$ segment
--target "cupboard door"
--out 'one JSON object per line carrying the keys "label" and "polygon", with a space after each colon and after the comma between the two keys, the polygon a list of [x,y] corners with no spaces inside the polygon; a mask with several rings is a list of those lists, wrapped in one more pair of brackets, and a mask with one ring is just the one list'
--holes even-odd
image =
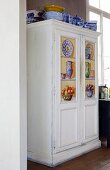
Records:
{"label": "cupboard door", "polygon": [[79,104],[80,92],[80,80],[79,76],[80,70],[80,36],[73,33],[67,32],[69,31],[56,31],[55,38],[55,151],[57,152],[76,146],[80,144],[80,132],[79,112],[79,108],[80,102]]}
{"label": "cupboard door", "polygon": [[93,102],[90,103],[88,104],[89,103],[85,104],[84,109],[84,131],[83,142],[81,143],[84,143],[95,139],[98,138],[98,116],[97,111],[98,109],[97,105],[98,106],[97,104],[99,103]]}
{"label": "cupboard door", "polygon": [[83,54],[81,62],[82,69],[81,82],[82,82],[81,87],[82,96],[81,97],[82,101],[83,113],[83,140],[85,141],[89,141],[98,137],[98,87],[97,64],[97,39],[92,38],[88,37],[83,37],[82,41],[83,47],[82,45]]}

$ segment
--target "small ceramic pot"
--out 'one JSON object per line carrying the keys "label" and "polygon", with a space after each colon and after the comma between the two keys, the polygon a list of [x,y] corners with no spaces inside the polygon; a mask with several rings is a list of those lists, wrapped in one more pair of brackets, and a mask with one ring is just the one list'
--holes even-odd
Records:
{"label": "small ceramic pot", "polygon": [[90,74],[90,65],[87,61],[85,64],[85,77],[88,78],[89,78]]}
{"label": "small ceramic pot", "polygon": [[73,62],[71,61],[67,61],[66,64],[66,73],[69,78],[71,78],[72,74],[73,74],[73,70],[72,66]]}
{"label": "small ceramic pot", "polygon": [[65,79],[66,78],[66,74],[65,73],[61,73],[61,79]]}
{"label": "small ceramic pot", "polygon": [[80,17],[76,15],[77,16],[73,17],[73,24],[77,25],[78,26],[82,26],[83,28],[84,21],[85,20]]}
{"label": "small ceramic pot", "polygon": [[91,49],[89,48],[85,48],[85,57],[86,59],[90,59]]}
{"label": "small ceramic pot", "polygon": [[87,92],[86,90],[87,97],[92,97],[93,95],[93,91],[92,90],[88,90]]}

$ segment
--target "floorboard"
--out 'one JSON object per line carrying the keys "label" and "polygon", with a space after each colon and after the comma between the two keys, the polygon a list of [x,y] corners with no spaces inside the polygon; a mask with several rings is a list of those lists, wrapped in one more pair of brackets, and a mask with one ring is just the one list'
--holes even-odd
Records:
{"label": "floorboard", "polygon": [[59,166],[52,168],[50,168],[46,166],[39,164],[29,161],[28,162],[28,170],[52,170],[50,169],[57,170],[110,170],[110,149],[107,148],[103,146],[102,148],[98,149],[97,149],[86,154],[84,154],[84,155],[69,161],[59,165]]}

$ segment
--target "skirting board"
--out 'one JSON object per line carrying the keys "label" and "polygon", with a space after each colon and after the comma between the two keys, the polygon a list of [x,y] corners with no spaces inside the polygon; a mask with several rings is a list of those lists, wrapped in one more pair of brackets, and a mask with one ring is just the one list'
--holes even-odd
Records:
{"label": "skirting board", "polygon": [[96,140],[94,141],[88,142],[88,143],[82,146],[81,146],[74,148],[70,149],[54,154],[53,153],[52,159],[49,160],[48,158],[44,160],[39,159],[38,155],[37,155],[33,153],[30,154],[28,151],[28,160],[30,160],[37,163],[43,164],[50,167],[54,167],[62,163],[75,158],[91,151],[101,147],[101,143],[100,140]]}

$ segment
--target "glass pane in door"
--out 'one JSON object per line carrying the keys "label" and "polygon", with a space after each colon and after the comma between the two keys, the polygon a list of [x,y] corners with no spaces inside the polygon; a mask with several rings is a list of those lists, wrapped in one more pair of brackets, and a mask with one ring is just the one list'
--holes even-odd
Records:
{"label": "glass pane in door", "polygon": [[73,38],[72,38],[61,36],[60,43],[60,53],[61,73],[61,101],[65,102],[74,100],[76,96],[76,40]]}
{"label": "glass pane in door", "polygon": [[86,98],[90,98],[95,96],[95,43],[87,41],[85,43],[85,94]]}

